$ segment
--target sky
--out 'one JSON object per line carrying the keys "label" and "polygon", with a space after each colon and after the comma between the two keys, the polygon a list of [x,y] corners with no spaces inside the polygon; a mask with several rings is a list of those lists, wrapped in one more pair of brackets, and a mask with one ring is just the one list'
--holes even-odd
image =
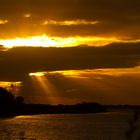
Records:
{"label": "sky", "polygon": [[[33,87],[29,89],[34,92],[34,100],[38,100],[39,96],[37,96],[39,91],[43,97],[43,90],[47,89],[47,94],[44,94],[44,97],[46,96],[46,98],[39,98],[41,99],[43,103],[47,98],[48,103],[55,103],[53,102],[59,103],[63,102],[63,104],[70,104],[82,101],[88,102],[92,102],[94,101],[98,102],[102,104],[135,104],[135,105],[139,104],[140,93],[140,89],[138,89],[140,77],[140,67],[135,67],[137,68],[131,68],[109,69],[105,69],[83,70],[77,70],[61,71],[57,71],[46,73],[44,73],[44,75],[37,76],[33,75],[31,77],[31,81],[29,81],[35,83],[31,85]],[[41,85],[41,89],[38,91],[39,90],[32,90],[37,88],[36,87],[37,83]],[[32,96],[25,95],[29,97],[28,98],[28,100],[32,101]],[[47,84],[45,85],[40,84],[44,81]]]}
{"label": "sky", "polygon": [[140,23],[140,14],[139,16],[140,11],[139,7],[140,7],[140,0],[66,0],[22,0],[0,0],[0,38],[8,38],[23,37],[40,35],[45,34],[49,36],[65,37],[78,36],[88,36],[110,38],[115,38],[123,40],[135,40],[140,39],[140,33],[139,35],[140,29],[139,27]]}
{"label": "sky", "polygon": [[0,0],[0,71],[0,85],[4,86],[8,85],[9,87],[11,81],[19,88],[21,85],[21,91],[16,89],[25,99],[26,102],[33,103],[49,103],[56,104],[58,103],[71,104],[84,101],[95,101],[107,104],[139,104],[140,100],[139,95],[140,91],[139,86],[140,75],[139,71],[140,55],[140,13],[140,0],[19,0]]}
{"label": "sky", "polygon": [[1,66],[0,71],[0,85],[10,88],[12,83],[14,89],[14,93],[16,96],[19,95],[24,97],[26,103],[59,104],[74,104],[80,102],[98,102],[102,104],[131,104],[136,105],[140,103],[140,90],[139,86],[140,74],[140,66],[139,68],[140,60],[140,49],[138,43],[134,43],[130,44],[122,43],[124,44],[113,44],[103,47],[75,47],[69,48],[65,47],[61,48],[51,48],[37,47],[39,48],[29,47],[13,48],[6,51],[1,51],[0,56],[0,62]]}

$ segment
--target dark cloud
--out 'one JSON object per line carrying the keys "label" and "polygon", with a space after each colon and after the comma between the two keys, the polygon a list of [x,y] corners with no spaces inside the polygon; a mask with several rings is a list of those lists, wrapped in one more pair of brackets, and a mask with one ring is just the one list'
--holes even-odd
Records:
{"label": "dark cloud", "polygon": [[8,51],[1,52],[0,63],[1,66],[0,71],[0,76],[1,80],[6,79],[21,80],[27,75],[31,72],[42,71],[51,70],[51,71],[55,70],[76,69],[83,69],[110,68],[118,68],[133,67],[139,65],[140,59],[140,43],[118,43],[114,44],[111,44],[107,46],[101,47],[83,47],[61,48],[42,48],[25,47],[9,49]]}
{"label": "dark cloud", "polygon": [[[107,46],[101,47],[84,47],[62,48],[39,48],[29,47],[13,48],[6,51],[0,51],[0,81],[23,81],[23,86],[20,93],[25,99],[25,102],[30,103],[56,103],[70,104],[85,101],[89,102],[94,101],[103,103],[108,104],[139,104],[140,101],[139,94],[140,91],[139,86],[140,75],[139,68],[132,68],[138,66],[139,66],[140,58],[140,43],[114,43]],[[29,76],[29,72],[37,72],[40,71],[49,71],[44,78],[46,78],[42,82],[35,77]],[[70,69],[79,69],[79,74],[71,73],[67,73],[59,72],[51,73],[52,71],[59,70],[68,70]],[[105,68],[114,68],[114,70],[110,69]],[[45,85],[50,87],[44,88]],[[85,69],[93,69],[91,70],[83,70]],[[2,45],[0,50],[3,50]],[[99,68],[103,70],[99,70]]]}
{"label": "dark cloud", "polygon": [[[139,7],[140,7],[140,0],[66,0],[68,1],[62,0],[24,0],[1,0],[0,9],[0,19],[8,19],[9,23],[5,25],[4,30],[2,25],[0,25],[1,32],[1,36],[6,33],[10,34],[14,33],[16,35],[20,35],[23,29],[26,32],[25,35],[32,35],[32,31],[36,29],[36,33],[38,34],[43,32],[58,35],[66,36],[70,34],[71,35],[84,35],[113,36],[126,37],[139,38],[139,34],[140,14],[139,16],[140,11]],[[100,23],[96,25],[74,26],[67,27],[65,26],[57,26],[53,25],[50,27],[46,26],[46,30],[42,27],[41,23],[47,19],[60,20],[75,20],[79,19],[92,20],[96,20]],[[29,12],[32,16],[28,19],[23,19],[23,15]],[[38,24],[35,28],[34,24]],[[75,30],[76,27],[77,33]]]}

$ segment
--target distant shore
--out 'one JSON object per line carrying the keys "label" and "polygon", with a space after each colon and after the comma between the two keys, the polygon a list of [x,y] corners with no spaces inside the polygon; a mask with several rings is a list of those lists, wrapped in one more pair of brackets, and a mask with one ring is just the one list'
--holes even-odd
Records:
{"label": "distant shore", "polygon": [[36,104],[25,104],[22,111],[20,112],[23,114],[77,114],[88,113],[92,113],[105,112],[108,110],[105,107],[97,103],[78,103],[80,104],[70,105],[61,105],[63,104],[56,105],[52,105]]}
{"label": "distant shore", "polygon": [[20,115],[28,115],[45,114],[80,114],[97,113],[109,112],[122,111],[134,111],[132,112],[139,111],[140,113],[140,106],[138,105],[101,105],[97,103],[78,103],[80,104],[70,105],[64,105],[58,104],[60,105],[56,105],[34,104],[24,104],[22,108],[19,111],[15,113],[15,116]]}

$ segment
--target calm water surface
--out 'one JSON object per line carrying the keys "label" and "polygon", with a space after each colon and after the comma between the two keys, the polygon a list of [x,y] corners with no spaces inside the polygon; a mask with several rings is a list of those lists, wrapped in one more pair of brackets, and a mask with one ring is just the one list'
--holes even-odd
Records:
{"label": "calm water surface", "polygon": [[132,113],[101,113],[97,114],[89,114],[71,115],[67,114],[57,115],[43,115],[23,116],[19,116],[14,118],[6,119],[0,119],[0,140],[125,140],[125,131],[129,129],[128,120],[130,120],[132,116]]}

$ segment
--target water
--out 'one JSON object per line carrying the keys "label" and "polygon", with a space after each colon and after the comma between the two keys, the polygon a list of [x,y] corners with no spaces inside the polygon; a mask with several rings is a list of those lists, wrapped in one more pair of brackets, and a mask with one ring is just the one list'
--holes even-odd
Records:
{"label": "water", "polygon": [[0,140],[125,140],[125,134],[129,127],[128,122],[132,117],[132,113],[121,113],[117,112],[115,113],[110,113],[88,114],[73,114],[51,115],[43,115],[23,116],[19,116],[14,118],[4,119],[0,119]]}

